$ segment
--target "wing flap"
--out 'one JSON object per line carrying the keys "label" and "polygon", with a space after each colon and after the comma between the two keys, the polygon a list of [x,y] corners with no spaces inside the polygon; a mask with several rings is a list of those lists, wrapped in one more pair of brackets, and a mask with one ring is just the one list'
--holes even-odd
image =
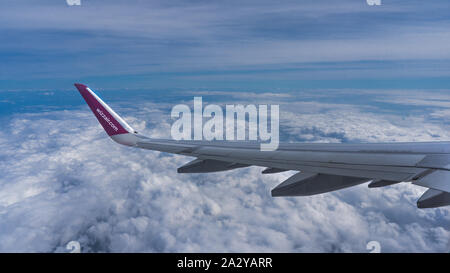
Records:
{"label": "wing flap", "polygon": [[413,182],[413,184],[437,190],[446,192],[450,192],[450,171],[436,170],[438,171],[434,171],[418,180]]}
{"label": "wing flap", "polygon": [[272,159],[314,162],[327,163],[342,164],[365,165],[392,166],[414,166],[423,159],[426,155],[418,154],[398,154],[376,153],[370,153],[340,152],[306,151],[299,152],[291,151],[276,151]]}
{"label": "wing flap", "polygon": [[450,170],[450,156],[447,154],[430,154],[432,155],[428,155],[422,160],[417,164],[417,167],[431,168],[436,169],[443,169]]}

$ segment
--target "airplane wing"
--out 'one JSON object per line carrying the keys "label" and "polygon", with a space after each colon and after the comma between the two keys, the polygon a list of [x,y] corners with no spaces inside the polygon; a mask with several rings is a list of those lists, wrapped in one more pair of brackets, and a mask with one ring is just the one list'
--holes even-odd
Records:
{"label": "airplane wing", "polygon": [[429,189],[417,201],[418,208],[431,208],[450,205],[450,142],[379,143],[349,144],[281,143],[276,151],[261,151],[259,143],[253,142],[219,141],[179,141],[163,139],[152,139],[139,134],[105,103],[90,89],[82,84],[74,84],[108,135],[116,142],[128,146],[195,157],[194,160],[177,169],[179,173],[202,173],[223,171],[255,165],[265,167],[264,173],[275,173],[290,170],[294,170],[298,172],[271,190],[272,196],[305,196],[324,193],[369,182],[369,188],[382,187],[402,182],[409,182]]}

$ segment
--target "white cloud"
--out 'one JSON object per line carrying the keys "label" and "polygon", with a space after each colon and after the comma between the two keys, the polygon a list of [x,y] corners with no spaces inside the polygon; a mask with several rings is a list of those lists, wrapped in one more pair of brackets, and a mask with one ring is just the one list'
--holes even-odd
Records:
{"label": "white cloud", "polygon": [[395,115],[383,114],[367,113],[357,110],[331,110],[324,113],[314,114],[302,114],[280,113],[289,134],[302,138],[304,134],[307,139],[323,140],[336,139],[355,142],[390,142],[401,141],[405,142],[412,141],[444,141],[450,139],[450,134],[445,125],[433,123],[421,116],[400,117]]}
{"label": "white cloud", "polygon": [[[191,158],[119,146],[109,139],[85,106],[82,110],[59,111],[37,114],[17,114],[0,134],[0,158],[8,158],[0,162],[0,251],[63,252],[67,243],[73,240],[79,241],[84,251],[143,252],[301,252],[305,251],[320,252],[366,252],[366,243],[375,239],[381,243],[382,251],[431,252],[447,251],[450,217],[449,208],[418,210],[414,203],[425,189],[406,184],[402,184],[380,189],[369,189],[364,185],[332,193],[309,197],[293,198],[272,198],[269,190],[294,172],[262,176],[261,168],[255,167],[214,174],[177,174],[176,169]],[[422,119],[410,119],[400,122],[393,116],[378,116],[360,111],[355,107],[335,105],[337,110],[326,115],[319,112],[306,115],[301,110],[290,112],[297,122],[288,125],[292,127],[302,124],[306,127],[313,126],[330,135],[317,136],[317,132],[310,133],[313,137],[329,140],[338,134],[337,141],[342,136],[358,135],[361,140],[404,140],[427,139],[426,128],[421,128]],[[124,116],[132,125],[148,135],[161,135],[158,131],[168,127],[169,122],[159,104],[149,104],[139,109],[153,109],[128,113]],[[436,130],[444,137],[442,128],[435,124],[427,130]]]}

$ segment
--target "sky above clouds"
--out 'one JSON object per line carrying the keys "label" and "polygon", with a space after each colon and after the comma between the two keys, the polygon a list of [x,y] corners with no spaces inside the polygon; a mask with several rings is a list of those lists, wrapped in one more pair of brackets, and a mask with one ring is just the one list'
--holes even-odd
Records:
{"label": "sky above clouds", "polygon": [[7,89],[57,88],[66,89],[73,81],[86,81],[110,88],[144,88],[148,87],[187,88],[278,88],[331,88],[336,87],[359,88],[383,88],[389,86],[408,88],[445,88],[449,82],[450,37],[448,31],[450,25],[448,13],[450,3],[445,0],[431,1],[383,1],[382,6],[368,6],[365,0],[321,1],[202,1],[112,1],[87,0],[81,1],[81,6],[68,6],[64,0],[52,1],[7,0],[3,2],[0,14],[0,32],[2,39],[0,46],[0,87]]}
{"label": "sky above clouds", "polygon": [[85,252],[367,252],[366,243],[377,240],[385,252],[450,252],[450,208],[419,210],[415,202],[426,189],[405,183],[379,189],[368,189],[366,184],[332,193],[300,198],[271,198],[270,190],[294,172],[261,175],[262,168],[253,167],[212,174],[177,174],[176,169],[191,158],[119,146],[109,139],[73,86],[74,81],[87,84],[142,134],[156,138],[170,137],[170,109],[178,103],[192,103],[193,96],[202,96],[204,103],[227,104],[280,104],[280,140],[304,142],[340,142],[431,141],[450,140],[450,61],[450,4],[447,0],[425,1],[382,0],[382,6],[368,6],[365,0],[319,1],[208,1],[198,0],[153,1],[81,0],[82,6],[68,6],[64,0],[4,0],[0,13],[0,123],[6,126],[0,132],[0,252],[65,252],[68,241],[78,240]]}

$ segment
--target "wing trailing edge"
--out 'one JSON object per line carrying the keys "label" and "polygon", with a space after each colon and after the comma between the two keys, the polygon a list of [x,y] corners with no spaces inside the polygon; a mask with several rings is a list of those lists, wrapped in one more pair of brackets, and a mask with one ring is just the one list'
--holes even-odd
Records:
{"label": "wing trailing edge", "polygon": [[450,192],[450,171],[438,170],[436,170],[425,176],[424,176],[416,181],[413,182],[413,184],[437,190],[446,192]]}

